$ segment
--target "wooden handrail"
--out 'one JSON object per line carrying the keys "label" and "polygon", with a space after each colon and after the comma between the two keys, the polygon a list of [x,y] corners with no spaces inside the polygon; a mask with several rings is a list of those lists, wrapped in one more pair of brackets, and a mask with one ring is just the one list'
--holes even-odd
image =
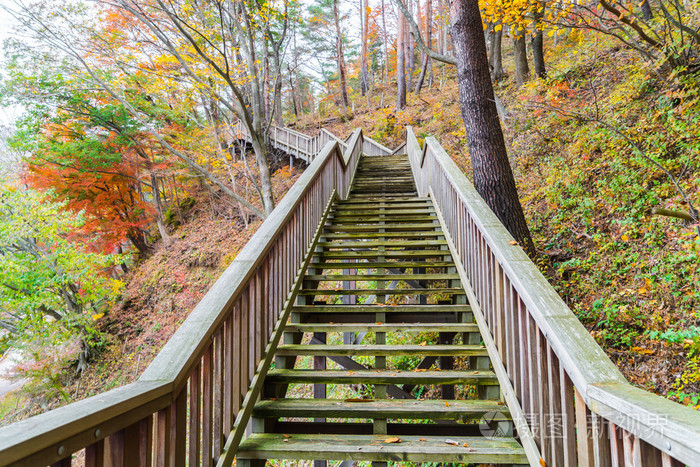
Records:
{"label": "wooden handrail", "polygon": [[124,465],[135,465],[152,456],[156,465],[185,465],[189,451],[189,465],[212,465],[219,455],[256,370],[263,358],[265,347],[276,326],[285,302],[330,200],[334,196],[346,197],[361,153],[362,131],[355,130],[349,151],[345,153],[337,141],[328,142],[267,219],[136,382],[28,419],[0,429],[0,465],[46,465],[61,461],[85,447],[86,465],[102,465],[96,460],[107,450],[112,458],[123,461]]}
{"label": "wooden handrail", "polygon": [[640,458],[650,465],[677,465],[681,462],[690,465],[700,465],[700,413],[661,397],[631,386],[552,287],[510,235],[434,137],[426,138],[423,149],[408,126],[406,147],[419,193],[424,196],[430,192],[434,202],[444,217],[444,228],[455,242],[457,253],[455,257],[465,270],[522,407],[527,415],[546,465],[634,465]]}

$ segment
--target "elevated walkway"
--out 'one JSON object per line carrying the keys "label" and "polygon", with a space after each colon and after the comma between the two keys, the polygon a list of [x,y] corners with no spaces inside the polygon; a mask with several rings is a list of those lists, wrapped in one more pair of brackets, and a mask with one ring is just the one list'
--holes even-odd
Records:
{"label": "elevated walkway", "polygon": [[[509,409],[501,403],[498,381],[474,320],[431,199],[418,197],[406,156],[362,157],[347,201],[335,201],[321,232],[311,261],[303,273],[303,289],[290,299],[297,302],[284,329],[283,343],[275,348],[275,368],[264,378],[263,397],[253,408],[253,434],[247,437],[237,451],[238,466],[254,459],[361,460],[376,462],[527,463],[524,450],[514,438]],[[312,356],[313,369],[300,369],[297,356]],[[486,416],[493,426],[474,424]],[[443,400],[425,399],[426,391]],[[315,399],[299,397],[312,393]],[[454,359],[461,357],[456,369]]]}
{"label": "elevated walkway", "polygon": [[700,413],[630,385],[504,228],[436,140],[429,136],[422,147],[408,127],[403,157],[365,137],[358,128],[347,140],[329,139],[319,148],[308,142],[309,167],[136,382],[0,429],[0,465],[172,466],[261,465],[265,459],[285,459],[292,464],[367,461],[377,465],[457,464],[527,464],[535,466],[700,466]]}

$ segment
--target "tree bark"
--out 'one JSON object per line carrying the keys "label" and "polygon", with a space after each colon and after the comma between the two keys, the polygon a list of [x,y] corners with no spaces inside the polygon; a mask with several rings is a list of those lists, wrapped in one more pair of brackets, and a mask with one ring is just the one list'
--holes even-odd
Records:
{"label": "tree bark", "polygon": [[382,16],[383,39],[384,41],[384,52],[385,64],[384,83],[388,85],[389,79],[389,65],[388,42],[388,37],[386,25],[386,18],[385,5],[384,0],[381,0]]}
{"label": "tree bark", "polygon": [[502,62],[502,37],[503,31],[501,27],[497,31],[494,25],[494,30],[492,31],[489,58],[490,69],[492,73],[492,78],[495,83],[505,78],[505,75]]}
{"label": "tree bark", "polygon": [[525,31],[514,29],[513,34],[516,75],[516,82],[519,87],[529,79],[530,72],[528,64],[526,50]]}
{"label": "tree bark", "polygon": [[369,90],[368,56],[369,14],[368,16],[369,5],[368,0],[361,0],[360,7],[361,5],[361,13],[360,11],[362,33],[361,46],[361,64],[360,81],[361,95],[364,96]]}
{"label": "tree bark", "polygon": [[467,139],[472,165],[475,188],[507,229],[526,251],[534,255],[535,251],[518,196],[515,180],[510,166],[505,143],[496,108],[493,89],[490,77],[485,42],[479,9],[478,0],[452,0],[450,13],[451,23],[451,33],[455,56],[457,60],[457,76],[462,114],[466,129]]}
{"label": "tree bark", "polygon": [[[422,63],[421,72],[418,78],[415,89],[415,93],[419,94],[422,88],[430,63],[430,57],[423,49],[422,54]],[[425,11],[426,23],[425,29],[426,35],[426,46],[429,50],[431,46],[431,24],[432,20],[431,11],[432,6],[431,4],[431,0],[426,0],[426,13]]]}
{"label": "tree bark", "polygon": [[641,4],[643,19],[646,21],[653,19],[653,13],[650,5],[649,0],[644,0]]}
{"label": "tree bark", "polygon": [[535,74],[538,78],[546,78],[546,72],[543,47],[544,45],[544,36],[542,28],[542,21],[544,14],[545,5],[539,1],[535,1],[534,4],[534,10],[533,14],[535,25],[535,33],[532,39],[533,59]]}
{"label": "tree bark", "polygon": [[[407,91],[413,89],[412,83],[415,70],[415,47],[414,49],[415,39],[414,34],[411,30],[411,28],[405,28],[406,40],[405,44],[406,46],[406,52],[405,63],[407,60]],[[407,5],[413,19],[413,7],[412,0],[409,0]]]}
{"label": "tree bark", "polygon": [[396,110],[400,110],[404,108],[406,104],[406,88],[405,65],[404,54],[405,20],[403,15],[398,15],[397,48],[397,66],[396,70],[397,90]]}
{"label": "tree bark", "polygon": [[333,9],[336,32],[336,49],[340,92],[342,105],[345,113],[347,114],[347,107],[349,106],[349,102],[347,90],[346,75],[346,67],[344,59],[342,39],[342,35],[339,23],[338,0],[333,0]]}

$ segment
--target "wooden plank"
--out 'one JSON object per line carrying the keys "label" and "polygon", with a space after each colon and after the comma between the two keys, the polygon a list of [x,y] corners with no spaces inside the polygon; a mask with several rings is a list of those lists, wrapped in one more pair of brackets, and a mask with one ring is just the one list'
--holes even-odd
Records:
{"label": "wooden plank", "polygon": [[189,465],[196,466],[200,464],[201,434],[201,365],[197,364],[191,374],[189,384],[189,413]]}
{"label": "wooden plank", "polygon": [[413,295],[464,295],[464,290],[460,288],[405,288],[383,289],[365,289],[350,288],[346,289],[306,289],[299,291],[299,295],[325,296],[340,295],[355,295],[359,296],[378,295],[404,295],[408,296]]}
{"label": "wooden plank", "polygon": [[400,332],[404,333],[417,332],[478,332],[478,327],[476,324],[460,323],[406,323],[394,324],[384,323],[380,324],[372,323],[350,323],[336,324],[321,323],[317,324],[288,324],[284,330],[291,332],[374,332],[380,330],[384,332]]}
{"label": "wooden plank", "polygon": [[485,347],[472,345],[382,345],[372,344],[356,345],[314,345],[305,344],[301,345],[280,345],[275,354],[286,356],[294,355],[335,356],[408,356],[426,355],[445,356],[488,356]]}
{"label": "wooden plank", "polygon": [[391,281],[396,280],[403,281],[410,280],[433,281],[442,281],[459,279],[458,274],[420,274],[401,273],[397,274],[344,274],[322,275],[307,275],[304,279],[314,281],[355,281],[359,282],[366,281]]}
{"label": "wooden plank", "polygon": [[85,448],[85,467],[104,467],[104,439],[97,442],[90,445]]}
{"label": "wooden plank", "polygon": [[377,232],[361,232],[359,233],[345,232],[327,233],[323,236],[324,240],[331,239],[331,240],[340,239],[358,239],[387,238],[437,238],[443,236],[442,232],[437,230],[428,230],[424,231],[392,232],[385,232],[381,233]]}
{"label": "wooden plank", "polygon": [[[453,267],[454,263],[450,261],[386,261],[382,262],[357,262],[353,263],[353,269],[365,269],[388,268],[402,269],[411,268],[438,268]],[[343,269],[347,268],[347,263],[335,262],[319,262],[315,264],[315,268],[322,270],[325,269]]]}
{"label": "wooden plank", "polygon": [[[375,259],[379,257],[377,251],[369,250],[364,251],[326,251],[314,253],[314,256],[326,259]],[[441,258],[444,256],[441,250],[387,250],[382,256],[386,258],[404,258],[408,257],[413,258]]]}
{"label": "wooden plank", "polygon": [[292,311],[301,313],[306,312],[311,312],[315,313],[324,312],[332,312],[336,313],[340,312],[349,313],[376,313],[381,308],[382,312],[390,313],[399,312],[467,312],[472,311],[471,306],[467,305],[387,305],[383,306],[379,305],[303,305],[299,306],[294,306]]}
{"label": "wooden plank", "polygon": [[436,438],[413,436],[403,436],[400,443],[384,443],[387,436],[377,435],[296,435],[288,439],[279,434],[255,434],[241,443],[240,458],[317,459],[417,462],[493,463],[520,464],[528,463],[521,446],[511,438],[502,438],[486,439],[482,437],[460,437],[457,441],[457,446],[445,443],[445,437]]}
{"label": "wooden plank", "polygon": [[360,383],[373,384],[463,384],[496,385],[498,381],[493,372],[484,370],[470,371],[425,371],[377,370],[373,371],[365,370],[352,371],[338,370],[326,370],[322,371],[306,370],[279,370],[275,369],[268,372],[267,381],[274,383],[319,383],[352,384]]}
{"label": "wooden plank", "polygon": [[380,227],[379,224],[368,224],[364,225],[360,224],[344,225],[334,225],[326,226],[325,230],[333,232],[375,232],[381,228],[390,231],[401,231],[405,232],[414,231],[431,231],[440,225],[435,222],[427,223],[413,223],[395,224],[397,223],[383,225]]}
{"label": "wooden plank", "polygon": [[[401,240],[391,239],[384,241],[373,240],[363,241],[345,241],[323,242],[319,242],[318,246],[325,249],[354,248],[372,248],[382,246],[394,248],[417,247],[425,246],[426,247],[434,247],[447,244],[444,240]],[[329,228],[332,229],[336,229],[335,225]],[[362,227],[358,225],[353,225],[353,227]]]}
{"label": "wooden plank", "polygon": [[262,417],[319,418],[352,418],[415,419],[465,420],[477,420],[487,413],[497,413],[510,420],[509,411],[506,406],[496,401],[472,400],[433,400],[383,399],[379,400],[365,399],[350,400],[338,399],[278,399],[276,400],[264,400],[257,403],[254,410],[254,415]]}

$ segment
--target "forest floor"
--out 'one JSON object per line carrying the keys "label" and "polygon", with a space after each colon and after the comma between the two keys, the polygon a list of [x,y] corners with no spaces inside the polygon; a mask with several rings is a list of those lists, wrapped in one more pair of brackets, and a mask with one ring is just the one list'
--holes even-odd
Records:
{"label": "forest floor", "polygon": [[[696,208],[700,202],[700,106],[698,81],[683,83],[607,38],[580,34],[558,46],[547,45],[548,78],[516,86],[511,52],[507,48],[503,63],[510,75],[496,86],[496,92],[508,110],[503,126],[523,206],[538,250],[537,265],[613,361],[633,384],[700,409],[700,244],[696,227],[672,218],[652,215],[652,207],[688,212],[688,205],[668,174],[674,177]],[[419,140],[433,134],[469,177],[471,171],[454,70],[441,66],[435,68],[433,84],[416,95],[410,92],[405,110],[394,110],[394,86],[379,87],[367,97],[354,96],[355,107],[348,118],[337,107],[321,118],[309,115],[297,120],[296,129],[312,134],[322,125],[342,137],[361,126],[365,134],[392,148],[404,141],[404,125],[412,125]]]}

